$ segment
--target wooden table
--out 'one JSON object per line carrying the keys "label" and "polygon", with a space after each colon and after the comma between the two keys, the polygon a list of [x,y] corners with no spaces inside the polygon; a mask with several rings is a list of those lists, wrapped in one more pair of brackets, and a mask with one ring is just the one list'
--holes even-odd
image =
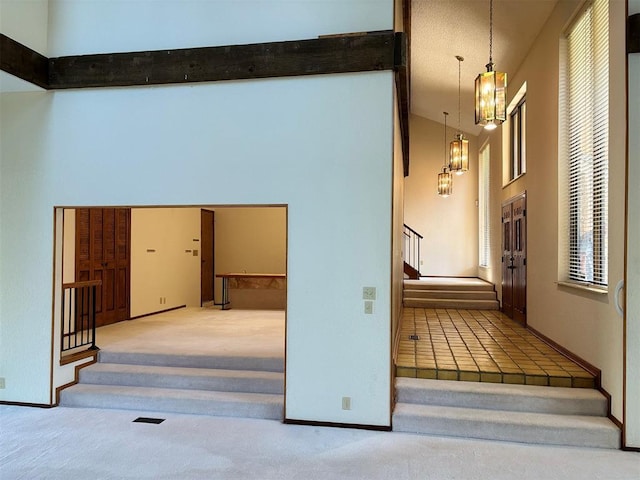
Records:
{"label": "wooden table", "polygon": [[247,288],[279,288],[282,283],[276,280],[286,279],[286,274],[251,273],[225,273],[223,274],[217,274],[216,277],[222,279],[222,303],[221,301],[222,310],[230,309],[229,290],[229,285],[231,280],[235,280],[237,283],[240,280],[257,280],[257,282],[251,282],[254,284]]}

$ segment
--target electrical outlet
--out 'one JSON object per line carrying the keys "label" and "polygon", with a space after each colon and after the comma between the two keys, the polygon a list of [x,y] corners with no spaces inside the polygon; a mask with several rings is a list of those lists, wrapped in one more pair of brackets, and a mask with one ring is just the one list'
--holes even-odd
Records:
{"label": "electrical outlet", "polygon": [[376,300],[376,288],[374,287],[363,287],[363,299],[366,300]]}
{"label": "electrical outlet", "polygon": [[345,410],[351,410],[351,397],[342,397],[342,409]]}
{"label": "electrical outlet", "polygon": [[373,301],[368,300],[364,302],[364,313],[367,314],[373,314]]}
{"label": "electrical outlet", "polygon": [[0,377],[0,389],[5,389],[5,379],[4,377]]}

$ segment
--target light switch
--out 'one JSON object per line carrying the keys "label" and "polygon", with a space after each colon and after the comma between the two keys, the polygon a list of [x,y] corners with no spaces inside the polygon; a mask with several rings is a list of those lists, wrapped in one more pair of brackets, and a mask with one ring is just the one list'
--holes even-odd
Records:
{"label": "light switch", "polygon": [[376,300],[376,288],[374,287],[363,287],[363,299],[366,300]]}

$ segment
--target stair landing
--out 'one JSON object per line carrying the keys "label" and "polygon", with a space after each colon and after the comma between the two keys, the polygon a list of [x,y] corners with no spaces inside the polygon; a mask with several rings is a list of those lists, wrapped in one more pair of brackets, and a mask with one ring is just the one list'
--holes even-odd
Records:
{"label": "stair landing", "polygon": [[396,359],[396,376],[416,378],[560,387],[591,388],[596,387],[596,379],[592,374],[539,339],[529,331],[500,312],[493,310],[433,309],[405,307],[399,333],[400,337]]}
{"label": "stair landing", "polygon": [[450,308],[499,310],[499,305],[494,285],[479,278],[433,277],[423,277],[418,280],[404,280],[403,303],[405,307],[424,308]]}

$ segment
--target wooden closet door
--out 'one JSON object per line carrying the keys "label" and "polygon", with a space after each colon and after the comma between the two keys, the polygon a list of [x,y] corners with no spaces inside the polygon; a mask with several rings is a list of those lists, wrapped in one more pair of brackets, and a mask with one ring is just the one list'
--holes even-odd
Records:
{"label": "wooden closet door", "polygon": [[130,209],[122,208],[87,208],[76,210],[76,281],[101,280],[103,285],[98,289],[96,297],[96,326],[102,326],[124,320],[129,318],[130,275]]}
{"label": "wooden closet door", "polygon": [[505,314],[522,324],[526,324],[526,257],[527,253],[526,242],[527,233],[526,218],[526,197],[524,193],[503,204],[502,209],[502,243],[503,247],[502,262],[502,309]]}
{"label": "wooden closet door", "polygon": [[509,203],[502,206],[502,296],[502,311],[509,317],[513,318],[513,263],[514,259],[512,253],[513,234],[512,211],[512,205]]}
{"label": "wooden closet door", "polygon": [[526,324],[526,200],[524,196],[516,199],[512,204],[513,232],[512,255],[514,259],[512,273],[513,277],[512,281],[513,291],[513,318],[520,323]]}

